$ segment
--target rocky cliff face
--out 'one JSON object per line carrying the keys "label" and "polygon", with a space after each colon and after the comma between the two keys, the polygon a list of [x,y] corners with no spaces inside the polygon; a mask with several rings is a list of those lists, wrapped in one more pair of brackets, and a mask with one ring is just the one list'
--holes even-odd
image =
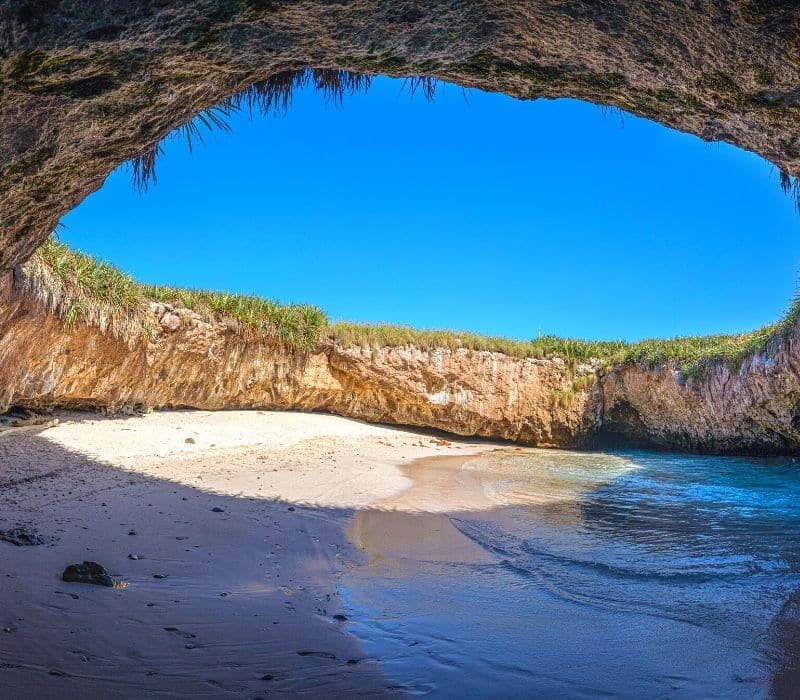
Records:
{"label": "rocky cliff face", "polygon": [[796,327],[788,338],[776,338],[765,352],[753,355],[735,370],[722,363],[715,365],[704,379],[685,383],[678,371],[663,367],[652,368],[638,365],[615,368],[603,380],[603,434],[626,442],[689,451],[730,454],[787,454],[800,452],[800,328]]}
{"label": "rocky cliff face", "polygon": [[128,343],[94,326],[69,327],[7,279],[0,292],[0,409],[16,406],[33,408],[64,407],[109,409],[178,407],[322,410],[369,421],[434,428],[460,435],[474,435],[548,447],[592,447],[609,441],[705,452],[771,454],[800,452],[800,333],[775,341],[766,353],[751,357],[736,373],[720,364],[703,381],[687,383],[676,370],[635,365],[603,369],[598,361],[569,369],[560,359],[517,359],[493,352],[442,349],[342,347],[327,341],[310,354],[300,354],[265,340],[245,340],[225,325],[208,323],[188,311],[157,304],[150,306],[156,331],[150,339]]}
{"label": "rocky cliff face", "polygon": [[423,75],[526,99],[570,96],[616,106],[709,140],[722,140],[759,153],[789,174],[800,175],[800,2],[796,0],[510,0],[358,0],[335,2],[328,0],[104,0],[4,0],[0,5],[0,271],[25,261],[53,229],[60,217],[101,185],[108,173],[202,110],[277,72],[312,67],[400,76]]}
{"label": "rocky cliff face", "polygon": [[[193,313],[159,304],[150,305],[158,331],[150,341],[141,340],[131,345],[91,325],[65,329],[63,320],[8,284],[0,311],[0,408],[65,406],[116,409],[149,407],[242,408],[273,408],[327,411],[370,421],[431,427],[463,435],[480,435],[537,444],[579,446],[590,432],[600,405],[600,392],[588,392],[562,408],[554,408],[553,393],[568,386],[571,380],[561,360],[517,360],[497,353],[441,350],[427,352],[410,347],[374,349],[323,343],[314,353],[302,354],[265,340],[246,340],[225,325],[206,323]],[[583,374],[595,371],[588,365],[577,370]]]}

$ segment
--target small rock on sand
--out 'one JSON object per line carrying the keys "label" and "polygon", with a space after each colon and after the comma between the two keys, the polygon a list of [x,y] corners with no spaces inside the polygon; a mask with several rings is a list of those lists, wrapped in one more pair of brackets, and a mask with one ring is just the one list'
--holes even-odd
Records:
{"label": "small rock on sand", "polygon": [[62,581],[69,582],[82,583],[101,586],[114,587],[114,581],[105,569],[105,568],[95,562],[85,561],[81,564],[74,564],[67,567],[62,574]]}
{"label": "small rock on sand", "polygon": [[44,539],[34,532],[29,531],[22,527],[17,527],[7,531],[0,531],[0,540],[19,546],[34,546],[44,544]]}

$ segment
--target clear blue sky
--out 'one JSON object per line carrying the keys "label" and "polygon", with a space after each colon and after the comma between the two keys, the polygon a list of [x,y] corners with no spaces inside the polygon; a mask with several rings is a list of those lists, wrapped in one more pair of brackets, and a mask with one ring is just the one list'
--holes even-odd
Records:
{"label": "clear blue sky", "polygon": [[346,100],[343,107],[328,105],[311,89],[298,93],[288,115],[276,117],[237,115],[232,120],[233,134],[212,134],[190,155],[181,140],[171,141],[158,165],[158,184],[142,196],[134,192],[125,166],[114,172],[101,189],[63,219],[62,240],[113,262],[143,281],[257,294],[280,300],[318,304],[334,319],[395,322],[423,327],[446,327],[523,338],[549,333],[590,338],[628,339],[748,330],[778,318],[795,290],[800,259],[800,217],[780,190],[775,169],[755,156],[721,144],[710,144],[629,115],[605,114],[595,106],[570,100],[522,102],[502,96],[442,86],[434,103],[401,92],[401,80],[377,79],[369,93]]}

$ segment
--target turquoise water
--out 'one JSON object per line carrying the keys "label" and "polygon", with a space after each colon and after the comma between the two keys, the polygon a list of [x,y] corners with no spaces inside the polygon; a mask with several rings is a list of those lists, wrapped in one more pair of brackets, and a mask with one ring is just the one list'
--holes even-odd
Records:
{"label": "turquoise water", "polygon": [[[544,451],[500,452],[481,457],[453,475],[455,489],[467,479],[496,505],[482,510],[435,514],[364,512],[358,530],[367,533],[366,561],[354,569],[343,592],[345,608],[368,656],[379,659],[392,683],[412,694],[432,697],[719,698],[800,698],[800,465],[791,459],[722,458],[639,452],[605,454]],[[443,556],[421,545],[424,535],[404,547],[380,551],[393,534],[407,530],[442,538],[453,525],[452,538],[465,538],[464,547],[442,548]]]}

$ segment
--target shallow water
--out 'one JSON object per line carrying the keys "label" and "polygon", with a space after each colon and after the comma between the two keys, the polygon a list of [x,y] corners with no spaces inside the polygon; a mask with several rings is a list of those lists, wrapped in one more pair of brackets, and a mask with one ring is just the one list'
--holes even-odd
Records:
{"label": "shallow water", "polygon": [[642,452],[574,453],[543,450],[502,450],[473,459],[460,466],[437,469],[433,459],[408,468],[415,482],[441,485],[449,480],[447,513],[392,512],[395,502],[355,514],[349,537],[366,551],[366,563],[354,568],[343,593],[351,627],[369,656],[380,659],[391,681],[413,694],[443,697],[800,698],[800,466],[792,459],[719,458]]}

